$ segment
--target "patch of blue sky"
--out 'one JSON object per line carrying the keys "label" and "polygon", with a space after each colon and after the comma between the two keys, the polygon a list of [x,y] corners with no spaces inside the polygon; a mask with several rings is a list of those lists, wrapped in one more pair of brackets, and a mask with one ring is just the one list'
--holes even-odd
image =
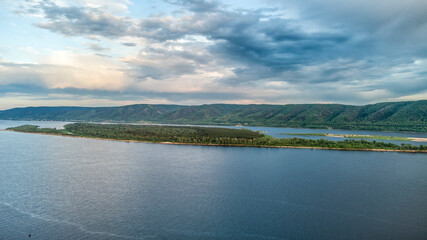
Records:
{"label": "patch of blue sky", "polygon": [[136,19],[147,18],[154,15],[165,14],[170,14],[176,10],[176,7],[171,4],[167,3],[163,1],[153,0],[143,0],[141,1],[133,1],[131,5],[128,6],[129,14],[129,16]]}
{"label": "patch of blue sky", "polygon": [[41,29],[35,26],[40,19],[27,16],[21,16],[13,13],[12,11],[2,7],[0,10],[0,14],[2,17],[2,21],[0,21],[0,27],[2,30],[2,34],[7,37],[0,38],[0,53],[1,51],[3,61],[17,62],[22,63],[36,63],[38,59],[49,54],[50,51],[58,50],[77,49],[80,51],[85,51],[82,47],[82,42],[88,41],[81,37],[65,37],[49,31]]}

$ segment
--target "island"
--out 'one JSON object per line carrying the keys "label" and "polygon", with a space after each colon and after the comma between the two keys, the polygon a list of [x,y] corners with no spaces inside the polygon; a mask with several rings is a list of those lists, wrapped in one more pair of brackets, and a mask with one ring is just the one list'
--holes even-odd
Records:
{"label": "island", "polygon": [[291,148],[302,148],[344,150],[379,151],[414,152],[427,153],[427,146],[422,145],[416,146],[409,144],[395,145],[397,144],[372,141],[347,139],[343,141],[331,141],[323,139],[316,140],[299,138],[287,138],[277,139],[260,132],[253,131],[246,129],[238,129],[214,127],[177,126],[155,125],[108,124],[80,123],[66,124],[63,129],[49,128],[43,128],[33,125],[24,125],[5,129],[11,131],[77,137],[91,138],[135,142],[146,142],[170,144],[198,145],[221,146],[250,147]]}
{"label": "island", "polygon": [[401,141],[412,141],[427,142],[427,138],[404,137],[396,136],[375,135],[370,135],[350,134],[341,134],[321,133],[281,133],[281,135],[302,136],[308,136],[329,137],[349,138],[364,139],[382,140]]}

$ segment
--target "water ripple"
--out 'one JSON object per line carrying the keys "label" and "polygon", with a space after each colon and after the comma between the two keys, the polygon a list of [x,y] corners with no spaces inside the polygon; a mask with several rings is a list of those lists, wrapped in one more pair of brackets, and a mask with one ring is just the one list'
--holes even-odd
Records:
{"label": "water ripple", "polygon": [[130,236],[111,233],[107,232],[95,231],[91,231],[86,228],[83,225],[68,221],[56,219],[36,214],[22,210],[8,203],[2,202],[0,202],[0,204],[16,211],[20,213],[31,217],[37,219],[48,222],[52,222],[72,226],[87,234],[96,235],[115,237],[125,239],[149,239],[154,237],[152,236],[145,236],[142,238],[138,238]]}

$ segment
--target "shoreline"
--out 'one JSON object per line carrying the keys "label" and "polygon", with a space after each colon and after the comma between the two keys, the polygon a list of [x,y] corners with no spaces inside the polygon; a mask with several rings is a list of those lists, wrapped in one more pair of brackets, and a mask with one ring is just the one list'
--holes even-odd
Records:
{"label": "shoreline", "polygon": [[[154,125],[177,126],[202,126],[225,127],[236,127],[236,123],[179,123],[157,122],[137,122],[129,121],[131,122],[125,121],[95,121],[73,120],[66,121],[58,120],[47,120],[25,119],[27,120],[21,119],[0,119],[6,121],[28,121],[51,122],[78,123],[83,123],[106,124],[119,124],[142,125]],[[417,131],[402,131],[380,130],[358,129],[332,128],[320,128],[298,127],[283,126],[271,125],[241,125],[237,127],[253,127],[266,128],[264,127],[273,128],[282,128],[297,129],[320,130],[329,130],[352,131],[362,131],[391,133],[395,132],[396,133],[405,133],[422,134],[427,132]]]}
{"label": "shoreline", "polygon": [[88,139],[103,140],[115,141],[124,142],[147,143],[161,144],[178,145],[183,145],[206,146],[231,147],[244,147],[267,148],[276,148],[299,149],[313,149],[318,150],[353,151],[357,151],[380,152],[391,152],[414,153],[427,153],[427,150],[422,151],[412,150],[404,150],[382,149],[363,149],[341,148],[324,148],[320,147],[298,146],[279,146],[257,145],[250,145],[228,144],[217,144],[195,143],[188,143],[166,142],[153,142],[147,141],[129,140],[111,139],[105,138],[89,137],[70,135],[64,135],[47,133],[31,132],[24,132],[16,131],[12,130],[0,129],[0,131],[5,131],[23,133],[35,134],[56,136],[65,137],[84,138]]}
{"label": "shoreline", "polygon": [[421,138],[413,137],[409,137],[407,138],[413,140],[411,141],[422,142],[427,142],[427,138]]}
{"label": "shoreline", "polygon": [[396,136],[374,135],[370,135],[348,134],[343,134],[321,133],[301,133],[303,134],[297,133],[281,133],[281,135],[302,136],[309,136],[322,137],[343,138],[357,139],[364,140],[368,139],[369,140],[379,140],[400,141],[405,141],[412,142],[410,141],[421,142],[427,142],[427,138],[419,137],[405,137]]}
{"label": "shoreline", "polygon": [[[349,135],[343,134],[329,134],[329,133],[324,136],[329,137],[333,137],[346,138],[350,138],[365,139],[362,137],[367,137],[366,139],[377,140],[381,140],[400,141],[410,141],[423,142],[427,142],[427,138],[413,137],[401,137],[404,138],[408,139],[406,140],[402,140],[384,139],[376,139],[377,136],[371,135],[357,135],[347,134]],[[393,138],[395,136],[383,136],[385,137],[389,137]]]}

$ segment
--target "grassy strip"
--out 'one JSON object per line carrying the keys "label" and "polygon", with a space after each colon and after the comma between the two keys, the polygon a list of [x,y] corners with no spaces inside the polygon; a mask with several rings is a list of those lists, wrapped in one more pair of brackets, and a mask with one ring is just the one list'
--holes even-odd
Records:
{"label": "grassy strip", "polygon": [[317,133],[280,133],[283,135],[303,136],[315,136],[334,137],[351,138],[364,139],[383,140],[403,141],[411,141],[413,140],[406,137],[391,136],[375,135],[368,135],[348,134],[337,134]]}
{"label": "grassy strip", "polygon": [[245,129],[215,128],[203,127],[169,126],[137,125],[95,124],[79,123],[69,124],[64,126],[65,129],[58,130],[53,128],[38,128],[37,126],[27,125],[8,129],[13,131],[61,135],[127,141],[154,142],[181,144],[207,145],[228,146],[242,146],[265,147],[287,147],[310,148],[351,150],[366,150],[371,151],[375,150],[394,151],[423,152],[427,152],[427,146],[415,146],[408,144],[404,144],[398,145],[389,143],[361,140],[330,141],[322,139],[317,140],[298,138],[286,138],[278,139],[256,132]]}
{"label": "grassy strip", "polygon": [[300,136],[325,136],[325,137],[329,134],[323,133],[280,133],[281,135],[285,135]]}
{"label": "grassy strip", "polygon": [[42,133],[60,135],[69,135],[73,134],[64,129],[48,128],[39,128],[39,126],[31,125],[23,125],[16,127],[8,128],[5,130],[10,130],[19,132],[38,133]]}
{"label": "grassy strip", "polygon": [[366,139],[383,140],[404,141],[412,141],[412,140],[406,137],[391,136],[373,135],[342,135],[346,138],[351,138]]}

